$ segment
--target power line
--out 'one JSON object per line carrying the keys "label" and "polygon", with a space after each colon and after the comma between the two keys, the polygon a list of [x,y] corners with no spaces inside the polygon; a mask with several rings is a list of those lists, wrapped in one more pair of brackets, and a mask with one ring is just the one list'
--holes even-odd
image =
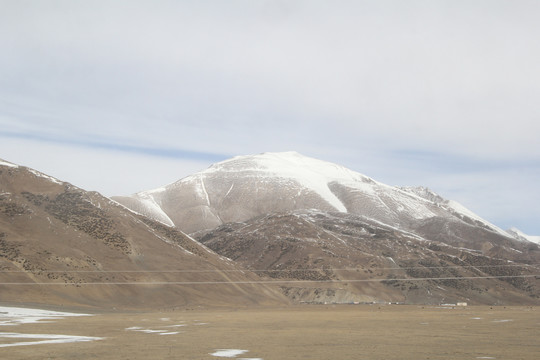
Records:
{"label": "power line", "polygon": [[99,285],[211,285],[262,284],[277,284],[300,283],[346,283],[369,282],[400,281],[416,281],[439,280],[467,280],[490,279],[521,278],[527,278],[540,277],[540,274],[535,274],[531,275],[485,276],[455,277],[435,277],[413,278],[358,279],[320,280],[264,280],[242,281],[162,281],[120,282],[90,282],[72,283],[36,282],[32,283],[28,282],[7,282],[0,283],[2,286],[7,285],[20,286],[24,285],[41,286],[66,286]]}
{"label": "power line", "polygon": [[241,272],[241,273],[250,272],[258,273],[265,272],[288,272],[311,271],[354,271],[377,270],[402,270],[425,269],[440,269],[463,268],[477,268],[475,269],[486,268],[515,267],[533,267],[540,266],[540,264],[501,264],[497,265],[480,265],[478,266],[472,265],[439,266],[432,266],[396,267],[353,268],[318,268],[296,269],[268,269],[264,270],[252,269],[226,269],[222,270],[214,269],[194,269],[172,270],[35,270],[31,271],[19,270],[0,270],[0,273],[40,273],[44,272],[49,273],[190,273]]}

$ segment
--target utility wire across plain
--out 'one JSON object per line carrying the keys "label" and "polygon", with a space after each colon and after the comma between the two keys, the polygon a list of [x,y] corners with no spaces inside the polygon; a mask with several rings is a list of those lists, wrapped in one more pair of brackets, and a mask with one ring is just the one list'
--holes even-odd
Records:
{"label": "utility wire across plain", "polygon": [[32,270],[0,270],[0,273],[38,273],[42,272],[51,273],[213,273],[238,272],[242,273],[249,272],[257,273],[278,272],[326,271],[354,271],[377,270],[402,270],[425,269],[440,269],[463,268],[474,268],[478,269],[485,268],[522,267],[535,267],[540,266],[540,264],[501,264],[497,265],[483,265],[477,266],[473,265],[437,266],[424,266],[402,267],[397,266],[393,267],[355,268],[318,268],[296,269],[269,269],[265,270],[251,269],[226,269],[222,270],[214,269],[193,269],[171,270]]}
{"label": "utility wire across plain", "polygon": [[37,282],[33,283],[27,282],[7,282],[0,283],[0,285],[20,286],[24,285],[41,286],[68,286],[107,285],[231,285],[270,284],[308,283],[347,283],[370,282],[413,281],[442,280],[469,280],[492,279],[527,278],[540,278],[540,274],[534,274],[530,275],[513,275],[491,276],[448,277],[402,278],[368,279],[352,279],[348,280],[344,279],[334,280],[266,280],[240,281],[144,281],[138,282],[134,281],[120,282],[75,282],[71,283],[49,282]]}

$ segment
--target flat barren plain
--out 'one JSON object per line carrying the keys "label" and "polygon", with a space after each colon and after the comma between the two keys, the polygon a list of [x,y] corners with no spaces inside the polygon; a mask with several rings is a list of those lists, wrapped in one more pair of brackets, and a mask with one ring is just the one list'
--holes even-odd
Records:
{"label": "flat barren plain", "polygon": [[20,344],[26,342],[41,341],[37,335],[30,335],[36,338],[0,337],[0,358],[5,359],[203,359],[364,359],[407,359],[538,359],[540,355],[540,311],[534,307],[445,307],[398,305],[306,305],[280,308],[204,309],[200,308],[154,312],[118,312],[96,313],[92,316],[63,318],[54,321],[0,326],[0,333],[32,334],[50,334],[101,338],[97,340],[79,342]]}

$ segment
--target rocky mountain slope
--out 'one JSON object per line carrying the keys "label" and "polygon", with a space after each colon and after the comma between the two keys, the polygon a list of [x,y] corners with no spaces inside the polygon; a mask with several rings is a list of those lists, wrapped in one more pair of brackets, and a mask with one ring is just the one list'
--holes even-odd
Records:
{"label": "rocky mountain slope", "polygon": [[198,305],[214,305],[282,303],[287,301],[280,292],[268,285],[249,283],[259,279],[256,275],[245,271],[234,263],[218,255],[178,230],[136,214],[95,192],[88,192],[34,170],[0,160],[0,301],[126,308],[184,307]]}
{"label": "rocky mountain slope", "polygon": [[264,276],[280,279],[283,291],[293,300],[310,302],[379,301],[402,301],[428,303],[460,300],[486,304],[512,302],[517,303],[536,303],[540,294],[535,274],[539,273],[540,254],[536,244],[502,230],[454,201],[447,200],[424,187],[400,188],[386,185],[341,166],[289,152],[236,157],[213,165],[208,169],[161,188],[114,199],[136,211],[163,223],[186,231],[217,252],[238,262]]}
{"label": "rocky mountain slope", "polygon": [[[476,304],[539,304],[540,295],[539,268],[540,252],[536,244],[514,241],[497,234],[473,228],[471,235],[478,235],[479,245],[472,240],[464,248],[461,244],[451,245],[440,240],[430,239],[386,225],[368,218],[352,214],[311,210],[299,210],[291,212],[269,214],[245,222],[224,224],[212,230],[199,232],[193,235],[204,244],[218,252],[265,276],[280,282],[283,291],[294,301],[323,303],[374,302],[397,302],[431,304],[466,302]],[[485,242],[489,242],[491,246],[486,247]]]}

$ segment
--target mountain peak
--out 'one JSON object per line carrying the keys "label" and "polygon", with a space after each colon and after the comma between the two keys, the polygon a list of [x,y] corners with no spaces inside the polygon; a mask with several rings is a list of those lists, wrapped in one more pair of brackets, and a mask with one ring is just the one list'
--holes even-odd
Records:
{"label": "mountain peak", "polygon": [[366,176],[336,164],[306,156],[294,151],[287,152],[267,152],[255,155],[250,155],[238,156],[228,160],[214,164],[201,173],[206,174],[217,172],[233,172],[252,173],[252,175],[273,177],[292,178],[304,182],[313,182],[315,181],[328,183],[336,180],[343,181],[357,181],[374,182],[374,180]]}
{"label": "mountain peak", "polygon": [[264,152],[259,155],[263,155],[278,156],[283,157],[307,157],[303,155],[296,151],[285,151],[283,152]]}
{"label": "mountain peak", "polygon": [[198,178],[218,176],[222,178],[251,179],[255,181],[267,183],[273,182],[276,189],[279,187],[283,189],[291,187],[293,181],[298,187],[297,196],[305,189],[317,194],[336,211],[347,212],[347,208],[343,203],[329,187],[330,184],[338,182],[343,184],[364,183],[376,183],[373,179],[336,164],[302,155],[297,152],[292,151],[288,152],[267,152],[255,155],[238,156],[213,165],[206,170],[202,172],[181,180],[180,183],[191,182]]}
{"label": "mountain peak", "polygon": [[241,222],[264,214],[305,209],[316,209],[321,211],[346,213],[360,215],[400,229],[410,229],[412,224],[429,219],[444,218],[450,221],[464,221],[471,224],[477,222],[493,231],[509,237],[507,233],[490,224],[459,204],[446,200],[426,187],[399,188],[380,183],[364,175],[337,164],[305,156],[294,151],[282,152],[269,152],[253,155],[238,156],[212,165],[207,169],[159,189],[142,192],[128,197],[114,197],[117,201],[134,210],[164,223],[177,226],[189,233],[212,228],[227,222]]}

